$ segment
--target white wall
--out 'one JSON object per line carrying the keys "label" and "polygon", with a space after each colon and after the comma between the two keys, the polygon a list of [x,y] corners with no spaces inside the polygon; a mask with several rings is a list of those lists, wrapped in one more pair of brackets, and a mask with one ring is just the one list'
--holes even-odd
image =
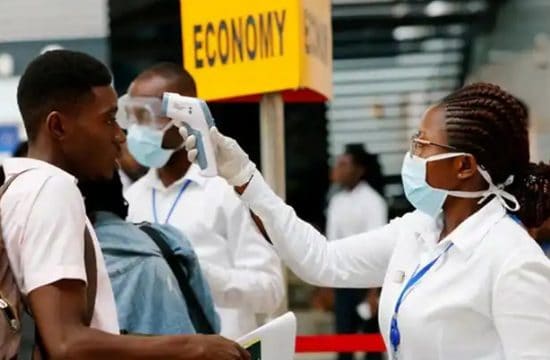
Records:
{"label": "white wall", "polygon": [[21,138],[25,140],[26,136],[20,114],[17,106],[16,97],[17,85],[20,77],[8,77],[0,80],[0,124],[17,124],[20,130],[19,133]]}
{"label": "white wall", "polygon": [[108,36],[108,5],[107,0],[0,0],[0,42],[7,42],[52,39],[68,39],[101,38]]}
{"label": "white wall", "polygon": [[[550,67],[540,67],[535,60],[532,52],[527,51],[513,57],[505,62],[497,64],[488,64],[481,67],[470,77],[469,81],[486,81],[498,84],[506,89],[521,99],[528,105],[530,110],[531,131],[531,156],[533,161],[550,161]],[[544,55],[550,63],[550,51]]]}
{"label": "white wall", "polygon": [[[108,55],[108,48],[107,38],[109,34],[108,13],[108,0],[0,0],[0,60],[0,92],[0,125],[18,124],[21,139],[25,140],[26,136],[18,109],[16,99],[17,84],[20,76],[29,62],[46,48],[52,45],[85,52],[106,62]],[[13,66],[5,67],[7,58],[11,59]]]}
{"label": "white wall", "polygon": [[522,100],[529,106],[531,118],[531,153],[533,161],[550,161],[550,20],[550,0],[510,0],[504,7],[498,17],[496,29],[493,33],[478,41],[476,55],[474,59],[475,67],[467,81],[486,81],[499,84]]}

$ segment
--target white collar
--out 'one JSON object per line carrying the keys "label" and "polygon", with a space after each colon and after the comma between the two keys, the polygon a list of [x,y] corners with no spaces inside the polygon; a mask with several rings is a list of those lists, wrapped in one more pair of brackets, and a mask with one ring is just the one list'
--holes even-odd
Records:
{"label": "white collar", "polygon": [[74,176],[60,168],[47,162],[41,160],[29,158],[8,158],[3,161],[3,167],[7,178],[8,177],[26,170],[33,169],[41,169],[49,172],[56,175],[60,175],[65,176],[75,183],[77,183],[77,180]]}
{"label": "white collar", "polygon": [[189,180],[194,183],[202,187],[204,186],[207,180],[206,178],[200,175],[200,168],[195,164],[191,164],[186,174],[181,178],[175,181],[175,182],[166,188],[158,176],[158,169],[150,169],[144,178],[149,186],[157,190],[164,191],[168,191],[174,188],[174,187],[178,187],[186,181]]}
{"label": "white collar", "polygon": [[[474,249],[493,226],[508,213],[498,198],[494,198],[465,220],[444,239],[438,245],[452,242],[457,249],[463,253],[466,257],[470,256]],[[443,226],[442,214],[436,219],[430,219],[424,223],[424,226],[420,227],[418,233],[419,237],[427,246],[432,247],[436,244]]]}
{"label": "white collar", "polygon": [[344,190],[349,194],[359,192],[366,188],[370,187],[369,186],[366,181],[362,180],[357,183],[355,187],[350,190]]}

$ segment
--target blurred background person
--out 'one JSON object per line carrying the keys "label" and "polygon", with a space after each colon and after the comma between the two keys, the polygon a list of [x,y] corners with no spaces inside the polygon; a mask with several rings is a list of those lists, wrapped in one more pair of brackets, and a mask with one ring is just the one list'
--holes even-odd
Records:
{"label": "blurred background person", "polygon": [[[386,224],[388,220],[388,208],[384,195],[384,182],[377,156],[366,152],[362,144],[347,144],[344,154],[339,156],[331,174],[333,183],[341,189],[330,198],[327,214],[327,223],[326,236],[329,241],[339,239],[373,230]],[[379,289],[343,289],[335,289],[334,309],[336,324],[336,332],[340,334],[352,334],[361,331],[375,333],[379,331],[377,317],[377,305],[379,294]],[[338,355],[338,360],[348,360],[353,359],[353,353],[342,353]],[[381,359],[381,354],[370,353],[366,355],[366,359]]]}
{"label": "blurred background person", "polygon": [[[256,314],[272,314],[280,305],[285,293],[280,261],[253,223],[249,211],[244,207],[231,187],[220,177],[207,178],[200,175],[198,166],[191,164],[187,159],[187,153],[182,147],[182,139],[175,126],[165,128],[170,120],[153,113],[148,119],[149,123],[138,121],[135,112],[134,117],[139,123],[129,123],[127,140],[130,153],[141,164],[150,168],[147,174],[130,187],[126,194],[129,205],[129,220],[135,222],[146,221],[174,226],[187,236],[196,251],[213,294],[218,313],[221,319],[221,334],[234,339],[258,327]],[[144,71],[131,83],[127,94],[129,101],[160,101],[164,92],[174,92],[186,96],[196,96],[195,81],[181,66],[169,63],[160,63]]]}
{"label": "blurred background person", "polygon": [[[220,329],[218,316],[215,311],[209,288],[202,274],[198,260],[188,240],[176,229],[168,225],[152,224],[135,224],[125,221],[128,213],[128,205],[123,196],[123,187],[119,174],[115,173],[111,180],[85,181],[78,184],[84,198],[87,214],[93,225],[101,247],[115,296],[119,325],[122,333],[154,335],[171,334],[218,333]],[[163,241],[169,249],[169,257],[164,257],[163,253],[155,241]],[[173,271],[172,266],[181,268],[181,271]],[[153,232],[155,239],[149,233]]]}
{"label": "blurred background person", "polygon": [[331,240],[363,232],[367,229],[372,229],[385,225],[388,217],[388,206],[383,196],[384,182],[377,156],[366,152],[362,144],[348,144],[343,154],[338,157],[332,173],[332,182],[341,189],[330,198],[327,214],[327,238]]}

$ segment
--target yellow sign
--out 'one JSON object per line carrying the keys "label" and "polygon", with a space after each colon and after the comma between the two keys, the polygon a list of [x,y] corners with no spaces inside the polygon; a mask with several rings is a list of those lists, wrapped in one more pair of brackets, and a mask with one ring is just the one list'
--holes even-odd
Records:
{"label": "yellow sign", "polygon": [[280,91],[287,100],[322,100],[332,98],[332,38],[330,0],[280,0],[274,1],[240,0],[231,1],[223,0],[181,0],[183,50],[184,66],[194,77],[198,86],[199,97],[209,100],[215,100],[250,96],[271,92]]}

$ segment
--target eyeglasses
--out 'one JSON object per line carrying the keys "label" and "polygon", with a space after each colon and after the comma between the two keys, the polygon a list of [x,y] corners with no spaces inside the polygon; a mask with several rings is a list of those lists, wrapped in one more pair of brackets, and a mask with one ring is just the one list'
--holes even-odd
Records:
{"label": "eyeglasses", "polygon": [[412,135],[410,142],[410,148],[409,150],[411,155],[417,155],[421,152],[423,147],[426,146],[436,146],[451,151],[458,151],[458,149],[457,148],[453,146],[436,143],[428,140],[422,139],[419,138],[420,134],[419,133]]}

